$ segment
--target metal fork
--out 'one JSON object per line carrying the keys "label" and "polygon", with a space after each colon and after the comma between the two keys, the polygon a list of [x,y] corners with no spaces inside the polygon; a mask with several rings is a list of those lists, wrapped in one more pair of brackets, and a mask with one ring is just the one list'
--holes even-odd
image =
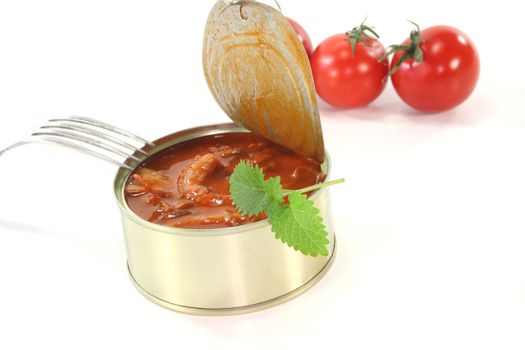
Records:
{"label": "metal fork", "polygon": [[141,163],[141,159],[133,154],[141,154],[147,157],[148,153],[142,149],[144,146],[155,147],[155,144],[145,139],[134,134],[109,124],[90,118],[78,116],[70,116],[70,117],[50,119],[42,125],[26,139],[15,143],[8,147],[0,151],[0,156],[4,153],[19,146],[31,143],[50,143],[68,147],[76,150],[99,158],[127,169],[132,170],[134,168],[124,163],[128,160]]}

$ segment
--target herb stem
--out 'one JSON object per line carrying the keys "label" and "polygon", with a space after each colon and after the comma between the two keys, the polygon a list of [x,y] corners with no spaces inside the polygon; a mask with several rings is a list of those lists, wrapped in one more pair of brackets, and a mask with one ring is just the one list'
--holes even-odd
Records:
{"label": "herb stem", "polygon": [[343,183],[345,182],[344,178],[338,178],[340,179],[333,180],[326,182],[320,183],[300,189],[296,190],[287,190],[285,189],[282,191],[284,195],[286,195],[290,193],[295,191],[296,192],[303,193],[308,192],[326,187],[337,184]]}

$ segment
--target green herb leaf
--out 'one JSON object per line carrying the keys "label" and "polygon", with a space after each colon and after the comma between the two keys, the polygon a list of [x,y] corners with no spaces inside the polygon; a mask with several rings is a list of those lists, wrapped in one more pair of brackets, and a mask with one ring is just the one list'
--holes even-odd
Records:
{"label": "green herb leaf", "polygon": [[[269,218],[272,229],[278,239],[306,255],[314,256],[323,255],[328,255],[327,245],[329,242],[327,233],[318,209],[314,207],[312,202],[302,192],[312,191],[324,187],[343,182],[343,179],[317,184],[297,191],[283,190],[280,183],[280,177],[274,177],[265,180],[263,171],[257,165],[253,166],[243,160],[237,166],[230,177],[230,190],[233,202],[241,213],[248,215],[257,215],[263,210]],[[288,196],[288,204],[283,204],[284,195]]]}
{"label": "green herb leaf", "polygon": [[264,210],[267,214],[274,206],[279,205],[283,202],[283,192],[280,181],[280,176],[270,178],[264,182],[264,188],[266,192],[267,196],[263,199],[262,204],[263,212]]}
{"label": "green herb leaf", "polygon": [[259,167],[251,167],[246,161],[241,160],[230,177],[230,190],[233,202],[241,213],[247,215],[256,215],[263,211],[263,205],[268,202],[268,194],[267,189],[268,185],[265,185],[264,175],[262,171]]}
{"label": "green herb leaf", "polygon": [[313,206],[313,202],[308,200],[307,196],[298,192],[291,192],[288,196],[289,205],[283,205],[276,207],[268,214],[273,231],[278,239],[290,246],[306,255],[314,256],[321,255],[328,255],[327,245],[329,242],[327,233],[318,209]]}

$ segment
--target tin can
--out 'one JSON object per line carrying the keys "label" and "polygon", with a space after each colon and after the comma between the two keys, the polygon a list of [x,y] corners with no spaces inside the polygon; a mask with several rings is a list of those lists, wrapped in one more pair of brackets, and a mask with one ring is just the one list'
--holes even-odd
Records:
{"label": "tin can", "polygon": [[[170,227],[152,223],[141,218],[128,207],[124,195],[125,184],[132,170],[120,168],[114,182],[114,192],[121,211],[127,254],[129,275],[137,288],[146,298],[159,305],[177,311],[199,315],[232,315],[260,310],[282,303],[304,292],[322,278],[332,264],[336,248],[335,236],[331,224],[326,189],[320,189],[310,196],[324,220],[330,241],[328,256],[306,256],[276,239],[268,221],[264,220],[235,227],[212,229],[187,229]],[[235,124],[229,123],[192,128],[174,133],[155,141],[156,147],[145,149],[151,155],[175,144],[203,136],[229,132],[248,132]],[[329,161],[327,156],[321,168],[329,177]],[[147,156],[134,154],[144,160]],[[127,163],[136,166],[136,162]]]}

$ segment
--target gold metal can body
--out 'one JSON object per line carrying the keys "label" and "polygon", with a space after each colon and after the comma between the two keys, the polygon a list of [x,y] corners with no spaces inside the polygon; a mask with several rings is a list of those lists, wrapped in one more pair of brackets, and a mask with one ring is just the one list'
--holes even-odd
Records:
{"label": "gold metal can body", "polygon": [[[121,209],[128,261],[129,272],[133,282],[142,294],[157,304],[174,310],[203,315],[228,315],[259,310],[282,302],[306,290],[323,276],[331,264],[335,250],[335,239],[330,220],[326,189],[318,191],[311,197],[323,218],[329,234],[329,256],[310,257],[304,255],[276,239],[267,220],[230,228],[212,229],[185,229],[169,227],[151,223],[139,217],[130,210],[124,198],[124,186],[131,171],[121,168],[117,174],[114,186],[116,198]],[[147,152],[153,154],[174,144],[194,138],[217,133],[247,131],[233,124],[220,124],[184,130],[167,136],[155,142],[157,146]],[[328,159],[323,165],[324,171],[328,173]]]}

